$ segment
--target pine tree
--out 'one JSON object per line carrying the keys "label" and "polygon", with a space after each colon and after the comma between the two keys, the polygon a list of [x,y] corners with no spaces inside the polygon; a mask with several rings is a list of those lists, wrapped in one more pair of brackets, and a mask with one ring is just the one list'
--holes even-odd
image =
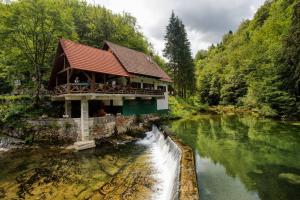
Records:
{"label": "pine tree", "polygon": [[169,61],[168,65],[173,74],[174,87],[177,92],[180,96],[185,98],[190,95],[194,92],[195,84],[195,78],[194,65],[191,50],[190,43],[187,37],[187,33],[186,32],[185,27],[181,20],[172,12],[167,28],[167,32],[165,37],[166,45],[165,43],[164,55]]}

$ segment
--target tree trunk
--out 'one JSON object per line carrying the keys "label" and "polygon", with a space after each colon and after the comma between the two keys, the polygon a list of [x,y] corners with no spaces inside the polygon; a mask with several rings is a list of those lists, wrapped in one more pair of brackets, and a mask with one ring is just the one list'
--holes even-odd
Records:
{"label": "tree trunk", "polygon": [[35,106],[38,106],[40,102],[40,98],[41,82],[41,75],[40,68],[37,63],[35,67],[36,84],[35,103],[34,101]]}

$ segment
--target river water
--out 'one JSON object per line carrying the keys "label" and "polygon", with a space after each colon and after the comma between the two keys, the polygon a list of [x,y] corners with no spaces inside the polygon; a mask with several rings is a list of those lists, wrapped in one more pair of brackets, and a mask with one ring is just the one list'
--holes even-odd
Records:
{"label": "river water", "polygon": [[170,124],[171,128],[183,142],[191,146],[195,152],[198,184],[201,200],[255,200],[259,199],[266,200],[300,200],[300,124],[284,123],[266,119],[258,119],[250,116],[208,115],[201,115],[173,122]]}
{"label": "river water", "polygon": [[79,152],[68,151],[60,149],[24,149],[0,153],[0,199],[99,199],[104,200],[108,199],[141,200],[165,200],[176,199],[178,196],[178,176],[180,153],[169,138],[165,138],[154,126],[153,131],[146,133],[146,137],[138,141],[115,146],[111,145],[105,145],[92,149]]}

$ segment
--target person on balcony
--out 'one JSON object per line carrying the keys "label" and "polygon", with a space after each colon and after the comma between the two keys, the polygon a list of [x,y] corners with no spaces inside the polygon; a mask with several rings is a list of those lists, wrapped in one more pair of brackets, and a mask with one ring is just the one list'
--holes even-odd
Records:
{"label": "person on balcony", "polygon": [[114,79],[112,82],[112,87],[115,88],[116,86],[116,81]]}
{"label": "person on balcony", "polygon": [[74,81],[75,85],[76,84],[80,83],[79,77],[77,76]]}

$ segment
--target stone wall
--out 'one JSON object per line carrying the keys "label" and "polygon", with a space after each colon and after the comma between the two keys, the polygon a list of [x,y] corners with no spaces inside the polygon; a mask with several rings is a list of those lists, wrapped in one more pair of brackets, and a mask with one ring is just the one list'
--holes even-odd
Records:
{"label": "stone wall", "polygon": [[32,142],[36,142],[48,144],[57,144],[72,143],[78,140],[77,139],[77,138],[80,133],[80,127],[77,125],[81,122],[77,120],[79,119],[43,119],[39,120],[29,120],[27,121],[29,125],[24,132],[26,138],[25,139],[29,137],[32,137]]}
{"label": "stone wall", "polygon": [[112,136],[115,132],[116,121],[114,116],[110,115],[109,116],[93,118],[89,118],[89,126],[90,136],[90,140],[95,139],[99,139]]}
{"label": "stone wall", "polygon": [[[50,118],[45,119],[27,120],[23,125],[18,128],[10,128],[6,130],[2,130],[4,134],[12,137],[27,140],[31,143],[58,144],[68,144],[80,141],[82,137],[81,132],[81,118],[60,118],[56,119]],[[129,116],[124,116],[120,115],[116,116],[110,115],[104,116],[106,117],[88,118],[87,122],[89,131],[89,140],[106,138],[111,136],[115,134],[122,134],[127,132],[134,127],[138,126],[140,122],[146,123],[151,117],[150,115],[146,115],[141,117]]]}
{"label": "stone wall", "polygon": [[187,200],[185,199],[194,200],[198,200],[200,199],[199,194],[197,180],[196,169],[193,150],[188,146],[184,144],[179,140],[178,140],[174,137],[172,137],[172,139],[182,151],[182,156],[180,164],[181,165],[180,170],[180,176],[179,199],[182,200]]}
{"label": "stone wall", "polygon": [[[35,141],[41,142],[45,142],[50,140],[54,140],[62,143],[66,142],[69,143],[79,141],[81,138],[81,118],[60,118],[58,119],[51,119],[31,120],[27,121],[30,125],[28,132],[32,132],[35,138]],[[89,140],[100,139],[112,136],[114,134],[122,134],[128,131],[136,120],[134,116],[127,117],[123,116],[116,116],[110,115],[103,117],[89,118],[88,121],[89,133],[90,131]]]}

